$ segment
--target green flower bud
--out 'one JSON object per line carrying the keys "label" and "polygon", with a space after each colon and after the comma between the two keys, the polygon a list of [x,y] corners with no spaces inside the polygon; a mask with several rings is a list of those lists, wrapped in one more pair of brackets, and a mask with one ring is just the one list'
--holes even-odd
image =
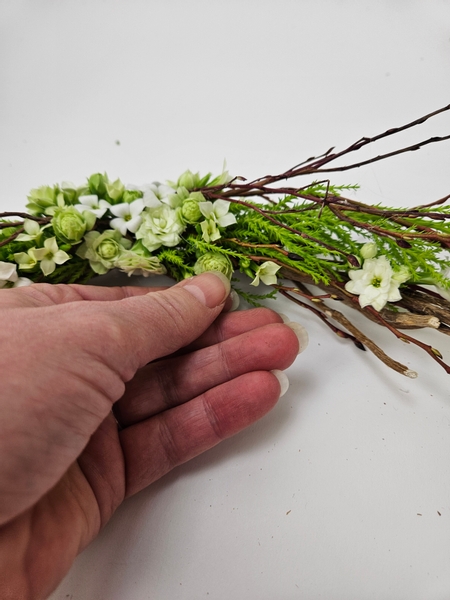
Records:
{"label": "green flower bud", "polygon": [[79,196],[89,191],[86,185],[81,188],[76,188],[73,184],[66,182],[62,182],[59,187],[60,187],[59,204],[66,205],[72,205],[76,203]]}
{"label": "green flower bud", "polygon": [[88,180],[88,185],[90,194],[94,194],[103,199],[107,195],[106,184],[109,183],[108,177],[105,173],[105,175],[98,173],[91,176]]}
{"label": "green flower bud", "polygon": [[118,179],[112,183],[106,182],[106,188],[107,194],[109,198],[113,204],[120,203],[122,202],[122,198],[125,190],[123,183]]}
{"label": "green flower bud", "polygon": [[189,169],[180,176],[176,185],[184,187],[190,190],[198,186],[200,180],[199,173],[193,174]]}
{"label": "green flower bud", "polygon": [[110,238],[104,240],[97,246],[96,251],[101,258],[106,261],[112,261],[120,255],[122,248],[115,240]]}
{"label": "green flower bud", "polygon": [[195,200],[189,198],[183,202],[181,209],[181,213],[184,220],[188,223],[193,223],[198,222],[202,218],[202,214],[199,207],[199,203]]}
{"label": "green flower bud", "polygon": [[137,190],[125,190],[123,193],[121,201],[125,203],[130,203],[139,198],[143,198],[143,194],[141,191]]}
{"label": "green flower bud", "polygon": [[377,247],[376,243],[372,242],[368,242],[370,243],[365,243],[362,247],[360,251],[361,257],[364,259],[371,259],[375,257],[377,253]]}
{"label": "green flower bud", "polygon": [[67,207],[69,208],[57,209],[52,220],[52,227],[57,237],[64,242],[74,244],[80,242],[89,227],[84,216],[73,207]]}
{"label": "green flower bud", "polygon": [[194,271],[197,275],[207,271],[217,271],[222,273],[230,279],[234,270],[230,259],[226,255],[216,252],[209,252],[202,255],[196,262],[194,266]]}
{"label": "green flower bud", "polygon": [[400,284],[404,283],[410,279],[411,278],[411,274],[409,270],[405,265],[401,265],[398,269],[393,271],[392,279]]}

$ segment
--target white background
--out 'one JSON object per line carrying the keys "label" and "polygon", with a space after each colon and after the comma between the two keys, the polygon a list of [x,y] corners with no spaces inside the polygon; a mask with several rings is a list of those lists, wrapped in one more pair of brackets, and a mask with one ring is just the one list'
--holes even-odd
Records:
{"label": "white background", "polygon": [[[134,184],[175,178],[185,169],[220,172],[225,157],[231,173],[252,177],[279,172],[334,145],[342,148],[364,135],[373,135],[450,103],[450,2],[446,0],[322,0],[276,1],[0,0],[0,210],[24,208],[28,189],[65,180],[81,183],[93,172],[103,171]],[[51,600],[231,600],[399,600],[448,599],[450,595],[450,377],[423,353],[394,339],[379,327],[356,320],[389,353],[420,373],[415,381],[389,371],[371,355],[334,336],[310,314],[279,300],[271,304],[309,328],[310,347],[287,372],[292,385],[273,412],[253,427],[165,477],[162,481],[125,503],[99,537],[78,560]],[[359,200],[400,205],[430,202],[450,192],[450,142],[338,176],[332,180],[361,184]],[[445,115],[376,149],[376,153],[434,135],[450,134],[450,117]],[[431,332],[419,332],[420,338],[439,347],[450,362],[450,340]]]}

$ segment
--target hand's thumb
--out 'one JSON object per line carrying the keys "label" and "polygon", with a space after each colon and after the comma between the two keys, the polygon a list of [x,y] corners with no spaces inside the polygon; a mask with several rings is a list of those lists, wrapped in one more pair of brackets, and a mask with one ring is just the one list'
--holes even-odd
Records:
{"label": "hand's thumb", "polygon": [[[183,281],[168,289],[113,302],[99,303],[95,309],[101,312],[99,326],[104,323],[104,332],[99,332],[98,349],[105,363],[121,374],[124,381],[129,380],[138,368],[153,360],[170,354],[192,342],[204,332],[221,312],[230,291],[230,282],[222,273],[209,272]],[[92,342],[89,347],[93,352]]]}

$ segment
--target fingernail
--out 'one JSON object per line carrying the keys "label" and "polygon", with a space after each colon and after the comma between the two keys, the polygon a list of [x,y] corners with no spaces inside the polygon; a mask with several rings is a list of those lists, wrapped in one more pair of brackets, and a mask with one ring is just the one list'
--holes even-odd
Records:
{"label": "fingernail", "polygon": [[279,397],[283,396],[287,391],[289,388],[289,382],[288,378],[284,372],[280,370],[272,370],[271,373],[278,379],[280,386],[280,395]]}
{"label": "fingernail", "polygon": [[229,310],[231,312],[236,310],[239,306],[240,302],[240,298],[238,294],[235,290],[232,289],[230,293],[231,305],[231,306]]}
{"label": "fingernail", "polygon": [[278,313],[279,315],[282,319],[284,324],[290,323],[290,320],[288,316],[283,313]]}
{"label": "fingernail", "polygon": [[296,335],[298,339],[299,343],[299,350],[298,354],[304,351],[308,345],[309,341],[309,337],[307,331],[303,326],[296,322],[290,321],[285,324],[292,329]]}
{"label": "fingernail", "polygon": [[230,292],[230,282],[228,278],[220,272],[210,271],[201,274],[197,276],[183,281],[178,285],[193,295],[196,299],[209,308],[214,308],[224,303]]}

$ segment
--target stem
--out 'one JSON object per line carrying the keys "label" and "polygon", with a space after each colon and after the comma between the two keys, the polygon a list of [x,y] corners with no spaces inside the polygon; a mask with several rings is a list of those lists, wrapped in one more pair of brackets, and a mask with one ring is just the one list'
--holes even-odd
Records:
{"label": "stem", "polygon": [[19,217],[23,219],[29,219],[35,221],[39,223],[48,223],[51,221],[51,217],[38,217],[27,213],[19,212],[2,212],[4,213],[0,213],[0,219],[1,219],[13,216],[15,217]]}
{"label": "stem", "polygon": [[450,373],[450,366],[443,361],[441,353],[436,349],[406,334],[399,331],[391,325],[372,307],[368,306],[365,310],[369,312],[383,325],[400,340],[412,343],[422,349],[441,365],[448,374]]}
{"label": "stem", "polygon": [[[349,331],[356,340],[368,348],[380,360],[386,365],[397,372],[408,377],[413,378],[417,377],[417,373],[411,370],[406,366],[390,357],[377,345],[357,328],[340,312],[319,303],[313,308],[307,305],[298,299],[291,296],[288,292],[281,290],[280,293],[291,300],[304,307],[307,308],[316,314],[320,311],[327,317],[332,318]],[[329,326],[331,325],[324,318],[320,317]]]}
{"label": "stem", "polygon": [[17,230],[10,236],[4,240],[0,241],[0,247],[4,246],[13,241],[18,235],[24,231],[24,228],[22,227]]}
{"label": "stem", "polygon": [[348,254],[333,246],[315,238],[297,229],[291,227],[275,219],[264,210],[247,202],[233,198],[233,199],[217,194],[208,194],[207,192],[203,192],[205,196],[211,197],[217,199],[223,199],[249,208],[260,214],[276,225],[298,235],[302,238],[315,243],[329,251],[344,256],[352,266],[359,267],[359,261],[355,256]]}

